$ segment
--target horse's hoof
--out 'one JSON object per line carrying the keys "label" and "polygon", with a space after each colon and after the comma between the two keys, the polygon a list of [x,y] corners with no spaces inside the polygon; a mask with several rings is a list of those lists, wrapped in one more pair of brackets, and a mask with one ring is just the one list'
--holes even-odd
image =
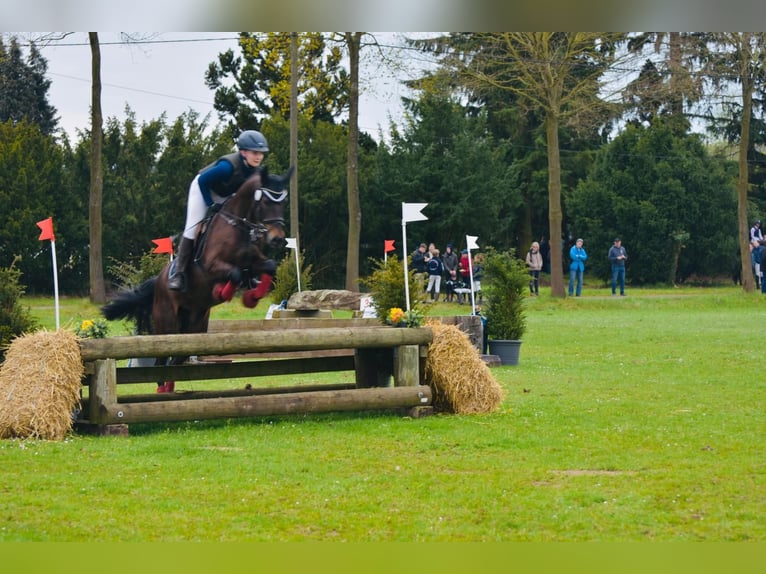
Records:
{"label": "horse's hoof", "polygon": [[255,289],[254,289],[243,292],[242,299],[244,306],[248,308],[252,308],[256,307],[260,299],[260,298],[255,295]]}
{"label": "horse's hoof", "polygon": [[213,289],[213,295],[214,299],[222,302],[226,301],[226,302],[230,301],[233,297],[236,291],[236,285],[230,281],[225,284],[216,284]]}
{"label": "horse's hoof", "polygon": [[174,381],[166,381],[166,382],[160,385],[159,386],[158,384],[157,393],[170,393],[174,392]]}

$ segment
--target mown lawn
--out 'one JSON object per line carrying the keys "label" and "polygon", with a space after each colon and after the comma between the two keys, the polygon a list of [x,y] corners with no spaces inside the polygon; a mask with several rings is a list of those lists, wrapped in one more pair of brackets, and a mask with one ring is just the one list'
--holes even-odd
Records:
{"label": "mown lawn", "polygon": [[[547,295],[527,301],[528,323],[519,366],[492,369],[507,395],[498,412],[477,416],[436,415],[418,420],[390,413],[350,413],[131,426],[130,438],[73,436],[62,442],[0,440],[0,541],[505,541],[766,541],[766,466],[763,355],[758,335],[766,309],[766,298],[733,288],[628,291],[626,299],[604,296],[605,290],[587,289],[583,297],[552,301]],[[79,299],[62,303],[62,326],[96,316],[93,307]],[[33,313],[50,329],[53,302],[28,298]],[[237,317],[246,312],[235,304],[216,308],[216,318]],[[466,313],[468,308],[439,304],[434,314]],[[345,375],[316,375],[316,380],[351,380]],[[255,314],[261,317],[267,305],[261,303]]]}

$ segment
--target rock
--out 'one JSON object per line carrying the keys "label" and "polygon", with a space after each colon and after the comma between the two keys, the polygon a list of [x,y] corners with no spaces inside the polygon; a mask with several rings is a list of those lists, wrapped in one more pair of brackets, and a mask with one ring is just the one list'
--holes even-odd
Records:
{"label": "rock", "polygon": [[364,294],[345,290],[332,290],[326,289],[324,290],[303,291],[298,293],[294,293],[289,299],[287,305],[288,309],[302,310],[315,309],[334,309],[359,310],[360,306],[360,299]]}

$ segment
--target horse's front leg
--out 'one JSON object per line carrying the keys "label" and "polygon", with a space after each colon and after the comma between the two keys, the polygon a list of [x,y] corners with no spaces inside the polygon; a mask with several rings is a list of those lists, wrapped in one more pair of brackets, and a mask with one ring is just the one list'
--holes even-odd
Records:
{"label": "horse's front leg", "polygon": [[239,267],[223,262],[217,262],[210,265],[208,269],[208,273],[210,277],[219,278],[214,281],[212,296],[218,302],[230,301],[233,297],[242,280],[242,271]]}
{"label": "horse's front leg", "polygon": [[249,308],[254,308],[262,297],[263,298],[270,292],[274,276],[276,275],[276,270],[277,266],[274,260],[270,259],[262,262],[252,270],[254,276],[260,274],[258,284],[255,288],[245,291],[242,296],[243,304]]}

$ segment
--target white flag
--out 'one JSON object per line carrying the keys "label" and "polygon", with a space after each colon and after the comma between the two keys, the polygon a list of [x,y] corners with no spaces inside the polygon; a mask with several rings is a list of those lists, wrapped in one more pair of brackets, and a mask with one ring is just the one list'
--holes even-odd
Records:
{"label": "white flag", "polygon": [[467,249],[471,250],[472,249],[479,249],[479,247],[476,241],[478,238],[478,236],[474,236],[466,235],[466,237]]}
{"label": "white flag", "polygon": [[402,219],[404,223],[408,222],[428,220],[428,217],[421,213],[421,210],[425,208],[428,204],[426,203],[402,203]]}
{"label": "white flag", "polygon": [[286,248],[290,248],[298,250],[297,249],[297,239],[295,238],[286,238]]}

